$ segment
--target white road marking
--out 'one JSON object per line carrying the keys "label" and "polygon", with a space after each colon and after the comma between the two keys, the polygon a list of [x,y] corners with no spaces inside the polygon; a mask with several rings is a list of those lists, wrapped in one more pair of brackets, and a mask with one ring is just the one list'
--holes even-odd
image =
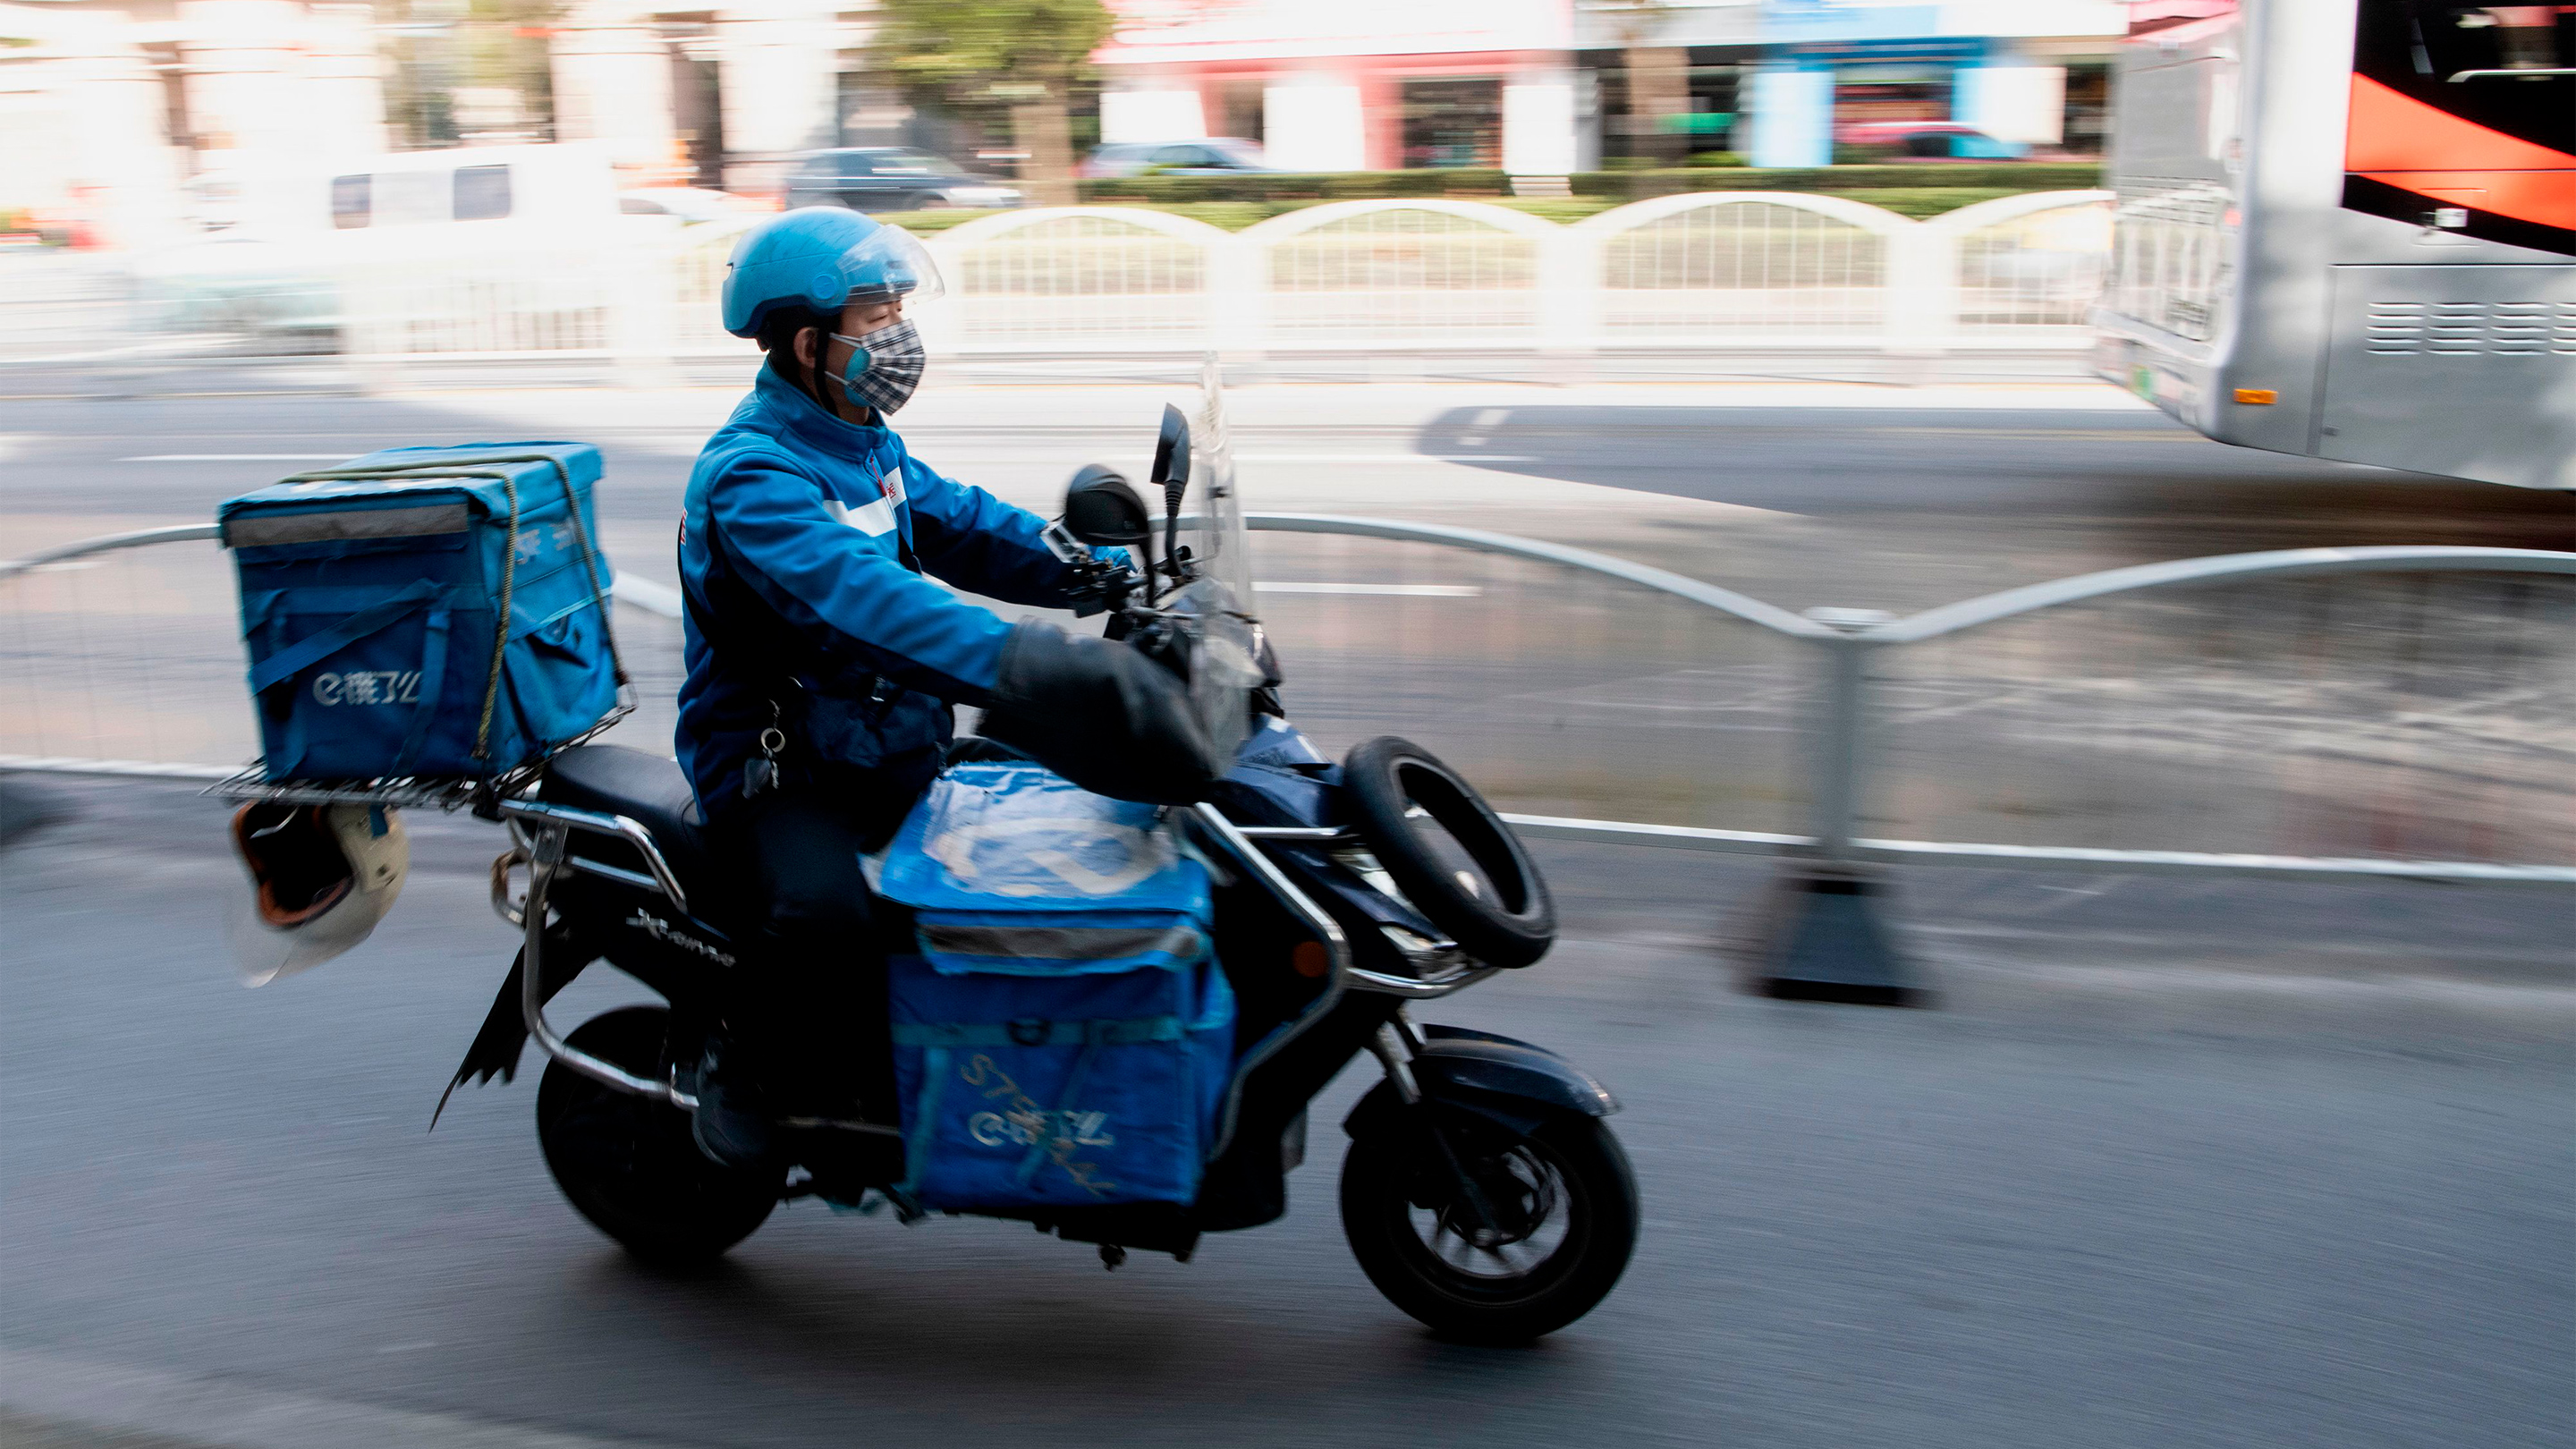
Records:
{"label": "white road marking", "polygon": [[96,1363],[51,1352],[0,1348],[0,1407],[42,1421],[160,1438],[209,1449],[459,1449],[611,1449],[613,1441],[452,1414],[410,1411],[267,1390],[219,1377]]}
{"label": "white road marking", "polygon": [[1299,594],[1464,598],[1479,597],[1483,592],[1481,586],[1425,584],[1391,584],[1344,582],[1256,581],[1252,587],[1259,592]]}
{"label": "white road marking", "polygon": [[248,453],[226,454],[172,454],[131,456],[114,460],[121,463],[207,462],[280,462],[341,461],[362,455],[358,453],[339,452],[327,454],[258,454]]}
{"label": "white road marking", "polygon": [[1338,464],[1353,463],[1491,463],[1531,464],[1541,461],[1533,456],[1396,453],[1358,454],[1289,454],[1239,453],[1234,457],[1237,463],[1264,463]]}
{"label": "white road marking", "polygon": [[1460,441],[1468,447],[1481,447],[1485,441],[1487,432],[1502,422],[1508,415],[1508,410],[1500,408],[1484,408],[1476,414],[1470,425],[1471,430],[1462,434]]}
{"label": "white road marking", "polygon": [[668,619],[680,619],[684,611],[684,596],[675,588],[648,578],[621,572],[612,577],[610,593],[621,601]]}

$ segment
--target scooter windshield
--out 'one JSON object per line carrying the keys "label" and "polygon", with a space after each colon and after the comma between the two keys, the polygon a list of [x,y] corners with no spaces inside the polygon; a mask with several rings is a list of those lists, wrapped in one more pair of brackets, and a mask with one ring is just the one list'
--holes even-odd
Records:
{"label": "scooter windshield", "polygon": [[1250,561],[1218,365],[1212,356],[1202,366],[1200,403],[1192,423],[1191,471],[1184,506],[1193,519],[1185,538],[1196,578],[1166,600],[1166,607],[1186,618],[1194,641],[1191,680],[1192,700],[1222,758],[1230,758],[1250,732],[1250,692],[1264,681],[1264,672],[1256,659]]}
{"label": "scooter windshield", "polygon": [[1233,607],[1249,616],[1255,603],[1242,503],[1225,412],[1221,369],[1212,355],[1202,363],[1200,403],[1192,427],[1193,459],[1187,507],[1195,519],[1187,541],[1200,577],[1221,582],[1232,597]]}

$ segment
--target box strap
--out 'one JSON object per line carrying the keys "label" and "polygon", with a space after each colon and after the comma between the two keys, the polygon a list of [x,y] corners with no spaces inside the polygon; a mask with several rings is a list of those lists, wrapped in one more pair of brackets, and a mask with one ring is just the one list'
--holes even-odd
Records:
{"label": "box strap", "polygon": [[578,494],[563,459],[548,452],[483,456],[356,469],[320,470],[293,475],[281,482],[343,481],[401,477],[484,479],[502,483],[509,513],[495,641],[479,718],[473,759],[489,759],[489,739],[510,628],[521,504],[514,476],[506,472],[487,470],[493,464],[545,463],[553,467],[564,492],[568,518],[602,624],[611,657],[615,683],[622,696],[631,686],[610,616],[609,595],[599,573],[596,556]]}
{"label": "box strap", "polygon": [[[434,721],[445,680],[453,589],[432,580],[420,580],[378,603],[268,656],[253,667],[249,682],[255,698],[359,640],[374,635],[420,609],[427,607],[421,666],[417,682],[412,723],[388,777],[406,777]],[[257,611],[265,623],[275,628],[275,607],[286,598],[286,590],[269,593]]]}
{"label": "box strap", "polygon": [[371,607],[350,616],[330,628],[316,632],[254,664],[248,680],[253,694],[260,694],[345,647],[381,631],[423,607],[445,599],[448,588],[432,580],[419,580]]}

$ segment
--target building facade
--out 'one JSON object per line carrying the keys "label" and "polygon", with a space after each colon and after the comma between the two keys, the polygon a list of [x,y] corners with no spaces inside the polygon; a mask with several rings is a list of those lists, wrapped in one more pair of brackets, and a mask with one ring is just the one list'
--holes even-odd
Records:
{"label": "building facade", "polygon": [[[632,184],[699,184],[767,194],[796,152],[831,145],[919,143],[998,170],[973,126],[919,113],[867,69],[877,0],[742,0],[698,10],[687,0],[573,0],[537,25],[445,0],[0,0],[0,212],[77,213],[104,244],[146,243],[220,202],[225,179],[420,146],[559,140],[597,142]],[[2224,0],[1109,0],[1119,22],[1096,58],[1099,140],[1146,143],[1231,135],[1264,143],[1271,166],[1293,172],[1457,166],[1546,178],[1625,162],[1667,164],[1719,150],[1763,166],[1823,166],[1853,129],[1877,122],[1953,121],[2015,149],[2099,151],[2108,55],[2132,22]]]}
{"label": "building facade", "polygon": [[2099,152],[2109,54],[2129,27],[2125,0],[1351,0],[1112,0],[1122,24],[1095,59],[1102,76],[1102,140],[1147,142],[1231,135],[1265,143],[1273,166],[1298,171],[1434,166],[1493,166],[1518,175],[1564,174],[1620,158],[1674,161],[1692,152],[1733,151],[1758,166],[1830,165],[1839,136],[1872,122],[1944,121],[1969,126],[2007,147]]}
{"label": "building facade", "polygon": [[1243,0],[1222,5],[1112,0],[1122,24],[1094,58],[1102,77],[1099,130],[1104,144],[1235,136],[1264,143],[1271,165],[1291,171],[1335,171],[1423,166],[1486,167],[1527,174],[1562,174],[1584,168],[1573,46],[1573,12],[1567,0]]}
{"label": "building facade", "polygon": [[1764,0],[1749,81],[1750,132],[1742,151],[1754,166],[1813,166],[1831,163],[1837,139],[1871,122],[1946,121],[1965,125],[2010,146],[2100,152],[2110,53],[2128,29],[2127,5],[2115,0]]}
{"label": "building facade", "polygon": [[147,245],[174,235],[192,209],[221,209],[249,177],[281,165],[376,154],[386,148],[378,39],[368,5],[315,0],[53,0],[0,6],[0,209],[70,218],[87,241],[104,246]]}

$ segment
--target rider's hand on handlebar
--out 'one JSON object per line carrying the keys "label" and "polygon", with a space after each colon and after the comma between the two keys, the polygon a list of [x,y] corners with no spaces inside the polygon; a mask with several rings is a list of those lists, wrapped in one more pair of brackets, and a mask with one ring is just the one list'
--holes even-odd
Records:
{"label": "rider's hand on handlebar", "polygon": [[1087,617],[1106,612],[1115,612],[1124,608],[1129,597],[1143,586],[1143,576],[1129,563],[1102,561],[1079,565],[1084,575],[1067,593],[1075,617]]}
{"label": "rider's hand on handlebar", "polygon": [[1035,620],[1019,623],[1005,645],[998,679],[982,730],[987,737],[1012,745],[1082,787],[1113,797],[1158,803],[1190,803],[1202,798],[1224,768],[1180,678],[1141,652],[1103,639],[1069,633]]}

